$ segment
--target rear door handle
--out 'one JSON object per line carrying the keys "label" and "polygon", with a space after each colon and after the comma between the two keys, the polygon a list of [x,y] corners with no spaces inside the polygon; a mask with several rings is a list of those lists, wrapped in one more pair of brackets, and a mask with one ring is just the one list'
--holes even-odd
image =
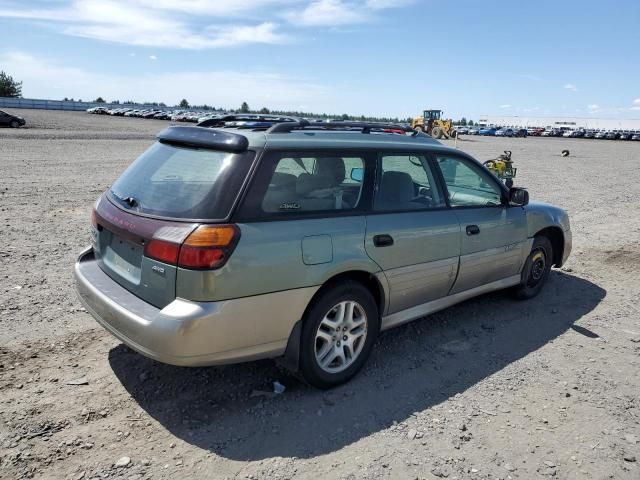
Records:
{"label": "rear door handle", "polygon": [[478,226],[476,225],[469,225],[467,226],[466,227],[466,231],[467,235],[476,235],[480,233],[480,230]]}
{"label": "rear door handle", "polygon": [[394,242],[393,238],[389,235],[387,234],[382,234],[380,235],[374,235],[373,240],[374,246],[379,247],[393,246]]}

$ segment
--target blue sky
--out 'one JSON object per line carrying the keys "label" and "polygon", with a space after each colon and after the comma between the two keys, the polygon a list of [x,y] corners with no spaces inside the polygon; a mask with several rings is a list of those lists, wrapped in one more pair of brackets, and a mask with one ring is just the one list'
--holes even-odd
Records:
{"label": "blue sky", "polygon": [[417,114],[424,108],[442,108],[447,116],[477,119],[481,114],[590,116],[640,119],[640,4],[639,0],[595,1],[539,1],[331,0],[69,0],[29,1],[0,0],[0,68],[22,81],[24,97],[60,99],[66,97],[93,99],[178,102],[184,96],[191,102],[235,108],[244,100],[254,107],[405,117]]}

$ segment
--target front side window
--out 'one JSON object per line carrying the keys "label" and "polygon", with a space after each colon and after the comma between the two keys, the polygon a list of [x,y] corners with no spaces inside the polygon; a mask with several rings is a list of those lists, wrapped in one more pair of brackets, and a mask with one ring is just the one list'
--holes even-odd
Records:
{"label": "front side window", "polygon": [[327,154],[322,156],[286,157],[278,159],[261,203],[262,211],[266,213],[284,213],[352,210],[358,205],[362,191],[364,161],[363,157],[352,157]]}
{"label": "front side window", "polygon": [[437,186],[435,179],[427,161],[426,157],[419,155],[404,154],[400,155],[383,155],[381,159],[381,174],[373,208],[378,211],[392,211],[419,210],[431,208],[440,208],[446,206],[442,195]]}
{"label": "front side window", "polygon": [[437,163],[443,175],[447,187],[449,203],[453,207],[501,206],[502,202],[502,191],[490,174],[468,161],[459,158],[451,157],[437,156]]}

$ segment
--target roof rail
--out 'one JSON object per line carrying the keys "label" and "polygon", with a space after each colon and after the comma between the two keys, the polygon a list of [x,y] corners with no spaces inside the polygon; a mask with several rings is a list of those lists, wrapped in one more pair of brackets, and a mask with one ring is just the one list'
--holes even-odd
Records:
{"label": "roof rail", "polygon": [[342,130],[351,131],[358,129],[363,133],[368,134],[372,131],[381,131],[390,130],[408,132],[414,132],[411,128],[400,124],[376,122],[344,121],[322,122],[321,121],[311,122],[304,120],[299,120],[295,122],[277,123],[267,130],[267,133],[289,133],[295,130]]}
{"label": "roof rail", "polygon": [[296,122],[300,120],[295,117],[264,114],[230,114],[211,118],[198,123],[197,126],[204,127],[219,127],[224,126],[228,122],[271,122],[275,124],[283,122]]}

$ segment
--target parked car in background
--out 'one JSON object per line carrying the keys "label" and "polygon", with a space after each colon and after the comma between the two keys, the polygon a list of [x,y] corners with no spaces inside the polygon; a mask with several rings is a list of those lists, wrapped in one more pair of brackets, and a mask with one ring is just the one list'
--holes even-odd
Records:
{"label": "parked car in background", "polygon": [[605,138],[609,140],[615,140],[619,138],[620,136],[619,132],[615,131],[610,131],[606,133]]}
{"label": "parked car in background", "polygon": [[485,128],[481,128],[478,132],[479,135],[486,136],[495,136],[497,131],[498,130],[494,127],[483,127]]}
{"label": "parked car in background", "polygon": [[528,128],[527,131],[528,136],[541,136],[541,134],[546,130],[543,128],[538,127],[534,127],[532,128]]}
{"label": "parked car in background", "polygon": [[106,114],[108,110],[106,107],[94,107],[86,110],[87,113],[94,114]]}
{"label": "parked car in background", "polygon": [[605,131],[600,131],[596,133],[594,138],[597,139],[606,139],[607,133],[609,132]]}
{"label": "parked car in background", "polygon": [[514,136],[517,137],[522,138],[526,138],[529,134],[527,129],[523,128],[519,128],[514,131]]}
{"label": "parked car in background", "polygon": [[142,118],[149,119],[153,118],[156,114],[161,113],[161,111],[157,110],[152,110],[148,112],[143,114],[142,117]]}
{"label": "parked car in background", "polygon": [[596,132],[592,130],[586,130],[583,138],[591,139],[595,138]]}
{"label": "parked car in background", "polygon": [[495,132],[495,136],[513,137],[515,132],[512,128],[501,128]]}
{"label": "parked car in background", "polygon": [[479,135],[479,132],[480,128],[478,127],[470,127],[468,130],[468,135]]}
{"label": "parked car in background", "polygon": [[469,128],[465,126],[457,126],[456,128],[457,134],[464,135],[464,134],[468,134],[469,130]]}
{"label": "parked car in background", "polygon": [[632,136],[631,140],[636,141],[640,141],[640,133],[636,133],[633,135]]}
{"label": "parked car in background", "polygon": [[173,116],[172,115],[172,120],[178,122],[186,122],[189,115],[189,113],[187,112],[181,112],[177,114]]}
{"label": "parked car in background", "polygon": [[26,123],[25,119],[21,117],[14,115],[4,111],[0,110],[0,126],[5,126],[13,128],[18,128],[25,125]]}
{"label": "parked car in background", "polygon": [[96,202],[91,219],[91,246],[80,254],[74,270],[80,298],[97,322],[132,349],[159,362],[185,366],[207,366],[278,357],[316,388],[330,388],[350,380],[363,366],[376,343],[379,332],[416,319],[487,292],[510,288],[517,299],[531,299],[543,289],[553,265],[560,267],[570,254],[572,237],[568,214],[558,207],[530,201],[526,189],[509,188],[471,156],[424,135],[374,134],[372,129],[399,129],[399,125],[372,124],[351,122],[315,125],[289,120],[262,130],[171,126],[159,134],[158,141],[142,154]]}
{"label": "parked car in background", "polygon": [[629,131],[624,131],[620,133],[619,139],[622,140],[631,140],[633,133]]}
{"label": "parked car in background", "polygon": [[161,112],[160,112],[154,115],[153,118],[159,120],[170,120],[171,116],[171,112],[165,111]]}

